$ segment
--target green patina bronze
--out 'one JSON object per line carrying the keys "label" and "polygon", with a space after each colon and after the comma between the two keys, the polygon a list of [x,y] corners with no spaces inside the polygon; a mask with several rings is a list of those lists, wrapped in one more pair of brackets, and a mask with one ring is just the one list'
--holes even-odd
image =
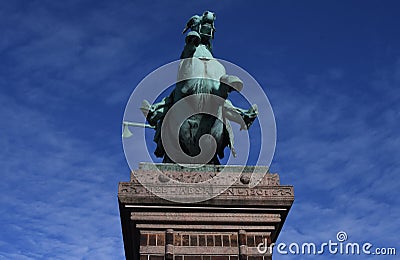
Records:
{"label": "green patina bronze", "polygon": [[[190,30],[185,37],[185,45],[181,55],[181,61],[179,66],[177,83],[171,94],[158,103],[152,105],[144,99],[141,109],[150,125],[156,129],[154,140],[157,144],[155,155],[163,158],[164,163],[198,163],[194,161],[174,161],[166,154],[162,139],[162,131],[179,127],[179,143],[184,153],[192,157],[198,155],[201,151],[199,144],[200,137],[206,134],[211,135],[216,140],[217,148],[208,164],[220,164],[219,159],[224,157],[224,147],[229,147],[235,157],[234,140],[230,121],[240,124],[241,129],[248,129],[256,118],[258,113],[256,104],[252,106],[247,110],[236,107],[228,100],[228,96],[231,91],[241,91],[243,83],[238,77],[226,74],[224,66],[212,56],[212,41],[214,37],[215,29],[214,22],[216,18],[214,12],[206,11],[202,16],[196,15],[190,18],[183,32]],[[199,112],[184,120],[180,126],[173,124],[168,127],[162,127],[167,112],[179,101],[191,95],[195,98],[190,106],[196,106]],[[215,109],[215,115],[200,113],[206,108],[211,108]],[[216,95],[223,102],[210,100],[210,95]]]}

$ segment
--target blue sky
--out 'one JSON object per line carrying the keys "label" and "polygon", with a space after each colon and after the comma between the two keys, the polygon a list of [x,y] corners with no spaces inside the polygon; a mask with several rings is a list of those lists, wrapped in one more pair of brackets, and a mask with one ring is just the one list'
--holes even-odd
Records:
{"label": "blue sky", "polygon": [[[1,168],[0,195],[0,259],[123,259],[124,255],[117,200],[118,181],[128,181],[130,171],[125,159],[121,142],[121,123],[126,103],[135,86],[149,73],[160,66],[179,58],[184,42],[181,32],[190,15],[212,10],[217,14],[214,53],[216,57],[235,63],[248,71],[263,87],[272,105],[277,123],[277,148],[270,170],[280,174],[281,183],[295,185],[296,200],[279,238],[279,242],[311,242],[322,243],[335,238],[337,231],[345,230],[353,242],[370,242],[379,247],[397,247],[399,252],[400,212],[400,159],[400,19],[398,15],[400,4],[396,1],[306,1],[92,1],[1,1],[0,6],[0,162]],[[278,256],[274,259],[396,259],[392,257],[340,256]]]}

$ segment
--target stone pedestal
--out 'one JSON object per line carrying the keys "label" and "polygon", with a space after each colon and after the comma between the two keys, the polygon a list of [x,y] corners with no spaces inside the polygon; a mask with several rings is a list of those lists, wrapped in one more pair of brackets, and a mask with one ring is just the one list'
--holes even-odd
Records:
{"label": "stone pedestal", "polygon": [[[212,259],[272,259],[271,253],[261,254],[257,249],[257,245],[266,241],[270,244],[276,241],[282,227],[294,200],[293,186],[280,185],[278,174],[267,173],[256,187],[250,188],[248,184],[251,172],[267,169],[257,166],[215,166],[209,165],[194,169],[186,168],[171,164],[154,164],[142,163],[137,171],[132,172],[130,182],[123,182],[119,184],[118,196],[126,259],[169,259],[182,260],[197,259],[201,260]],[[230,187],[220,189],[222,193],[206,201],[198,202],[191,202],[191,196],[197,196],[215,191],[214,187],[204,187],[197,184],[218,176],[222,168],[233,176],[237,176]],[[172,202],[155,195],[150,191],[162,194],[164,198],[182,196],[189,198],[187,203]],[[165,185],[171,179],[189,184],[184,187]],[[147,176],[148,183],[143,184],[143,176]],[[157,169],[161,169],[166,176],[160,175]]]}

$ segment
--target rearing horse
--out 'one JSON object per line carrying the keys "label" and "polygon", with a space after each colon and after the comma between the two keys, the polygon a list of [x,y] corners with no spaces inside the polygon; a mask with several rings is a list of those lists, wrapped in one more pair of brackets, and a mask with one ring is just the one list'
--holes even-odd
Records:
{"label": "rearing horse", "polygon": [[225,147],[229,147],[235,157],[235,151],[233,145],[233,133],[229,120],[239,123],[242,129],[247,129],[257,117],[257,108],[254,104],[248,111],[233,106],[231,102],[227,99],[230,92],[235,90],[240,91],[243,87],[242,81],[236,76],[227,75],[224,66],[214,58],[206,45],[202,44],[196,32],[190,32],[186,38],[186,44],[181,56],[176,86],[170,95],[158,103],[151,105],[146,101],[143,102],[142,110],[150,124],[156,127],[154,140],[157,144],[155,155],[163,158],[163,163],[171,163],[194,164],[199,163],[220,164],[218,157],[223,159]]}

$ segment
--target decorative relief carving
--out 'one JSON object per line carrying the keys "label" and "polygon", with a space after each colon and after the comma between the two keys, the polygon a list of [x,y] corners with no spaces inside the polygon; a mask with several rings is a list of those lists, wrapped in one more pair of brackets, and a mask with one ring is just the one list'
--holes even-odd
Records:
{"label": "decorative relief carving", "polygon": [[[151,186],[146,188],[139,184],[127,183],[120,183],[120,187],[119,191],[120,195],[141,195],[150,194],[154,193],[159,194],[161,193],[173,196],[178,195],[199,195],[214,194],[215,190],[220,191],[217,189],[213,189],[212,187],[208,187],[196,185],[183,187],[181,186]],[[252,188],[248,188],[241,186],[236,185],[229,188],[218,196],[226,196],[249,197],[275,197],[273,196],[282,197],[293,197],[294,195],[292,187],[288,186],[263,186]]]}
{"label": "decorative relief carving", "polygon": [[[251,176],[253,172],[244,171],[237,178],[237,172],[232,172],[232,174],[225,174],[224,176],[220,176],[218,171],[211,171],[207,172],[201,171],[178,171],[176,170],[160,171],[156,169],[152,170],[146,170],[140,169],[131,173],[131,183],[139,183],[138,179],[139,178],[135,177],[140,175],[140,179],[145,181],[147,183],[160,183],[158,184],[166,183],[172,180],[184,183],[198,183],[205,182],[217,176],[219,177],[220,181],[228,183],[233,183],[239,185],[245,185],[249,184]],[[275,186],[279,186],[280,184],[279,175],[275,173],[267,173],[260,181],[258,185]]]}
{"label": "decorative relief carving", "polygon": [[[119,192],[120,196],[151,196],[155,194],[163,194],[167,196],[195,196],[218,195],[218,197],[233,197],[248,198],[266,197],[275,199],[275,197],[285,199],[294,197],[293,187],[289,186],[280,186],[279,174],[275,173],[267,173],[254,189],[247,186],[253,172],[258,172],[267,170],[267,168],[262,166],[248,166],[244,167],[236,166],[226,166],[230,173],[219,176],[220,172],[223,168],[219,166],[209,166],[194,168],[184,168],[177,165],[163,164],[156,164],[142,163],[138,170],[131,172],[131,181],[120,183]],[[215,185],[200,184],[215,177],[219,178]],[[225,183],[234,183],[227,189]],[[182,186],[175,182],[186,183]],[[233,176],[238,176],[240,172],[239,179]],[[141,181],[146,187],[142,186]]]}

